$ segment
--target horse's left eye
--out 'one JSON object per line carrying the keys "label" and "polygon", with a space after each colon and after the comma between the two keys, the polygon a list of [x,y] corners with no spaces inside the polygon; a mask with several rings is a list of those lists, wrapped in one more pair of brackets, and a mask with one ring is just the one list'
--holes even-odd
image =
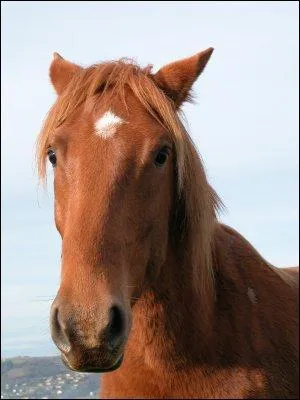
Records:
{"label": "horse's left eye", "polygon": [[157,154],[155,160],[155,165],[158,167],[160,167],[164,165],[167,160],[170,150],[168,147],[163,147]]}
{"label": "horse's left eye", "polygon": [[50,148],[47,152],[48,158],[52,165],[54,166],[56,165],[56,161],[57,161],[55,152],[51,149]]}

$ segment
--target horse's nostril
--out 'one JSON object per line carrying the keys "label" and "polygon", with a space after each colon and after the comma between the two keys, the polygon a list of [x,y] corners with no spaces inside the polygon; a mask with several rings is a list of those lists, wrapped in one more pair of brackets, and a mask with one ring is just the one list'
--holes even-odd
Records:
{"label": "horse's nostril", "polygon": [[124,316],[121,309],[117,306],[113,306],[110,310],[110,322],[108,328],[108,340],[110,344],[113,348],[117,346],[122,338],[124,330],[125,325]]}
{"label": "horse's nostril", "polygon": [[51,322],[52,324],[51,328],[57,333],[61,330],[61,327],[58,318],[58,307],[55,307],[53,310],[52,314],[52,318]]}
{"label": "horse's nostril", "polygon": [[57,346],[62,352],[67,353],[70,351],[70,343],[67,336],[65,331],[62,326],[59,320],[59,308],[56,306],[52,308],[51,315],[51,335],[53,340],[56,344]]}

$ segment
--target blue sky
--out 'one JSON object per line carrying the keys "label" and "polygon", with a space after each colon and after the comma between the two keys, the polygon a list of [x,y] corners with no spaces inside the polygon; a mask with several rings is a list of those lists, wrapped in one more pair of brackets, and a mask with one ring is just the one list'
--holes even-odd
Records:
{"label": "blue sky", "polygon": [[55,99],[54,91],[49,82],[48,71],[53,52],[57,51],[67,59],[85,65],[126,56],[134,58],[142,65],[153,63],[155,70],[169,62],[192,55],[212,45],[216,49],[205,71],[194,87],[197,98],[197,105],[185,105],[184,109],[190,132],[204,160],[210,182],[224,201],[228,211],[221,215],[221,220],[239,230],[258,250],[266,259],[277,266],[298,265],[299,253],[299,196],[299,135],[299,79],[299,39],[298,2],[88,2],[13,2],[2,2],[2,48],[1,136],[2,244],[2,356],[56,354],[56,349],[51,342],[48,324],[50,303],[58,288],[60,267],[60,240],[54,226],[53,211],[52,172],[49,176],[47,192],[39,189],[34,166],[35,141],[45,116]]}

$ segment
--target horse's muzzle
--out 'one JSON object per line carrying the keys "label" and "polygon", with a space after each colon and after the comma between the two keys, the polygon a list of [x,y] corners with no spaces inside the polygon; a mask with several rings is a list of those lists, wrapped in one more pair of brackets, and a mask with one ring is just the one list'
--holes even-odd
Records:
{"label": "horse's muzzle", "polygon": [[74,370],[84,372],[106,372],[111,371],[119,367],[122,364],[124,347],[128,335],[129,327],[125,312],[120,304],[115,304],[108,308],[108,312],[104,314],[95,314],[91,315],[83,312],[70,312],[70,307],[66,306],[57,298],[52,305],[50,321],[52,339],[58,348],[62,353],[62,359],[65,365]]}

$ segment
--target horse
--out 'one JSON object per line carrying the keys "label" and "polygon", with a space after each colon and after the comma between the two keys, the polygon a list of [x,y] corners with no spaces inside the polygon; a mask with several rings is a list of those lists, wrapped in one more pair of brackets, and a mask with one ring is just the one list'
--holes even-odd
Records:
{"label": "horse", "polygon": [[84,67],[66,60],[55,52],[50,67],[50,79],[57,95],[56,100],[46,117],[37,141],[37,161],[39,177],[45,184],[48,159],[54,170],[54,199],[55,223],[62,240],[60,287],[51,307],[50,317],[51,335],[66,366],[75,371],[101,373],[100,398],[298,398],[298,268],[278,268],[268,263],[240,233],[218,220],[222,202],[208,181],[201,158],[182,120],[182,105],[191,99],[192,86],[203,71],[214,49],[209,48],[193,56],[169,63],[154,73],[151,64],[143,68],[133,60],[125,58]]}

